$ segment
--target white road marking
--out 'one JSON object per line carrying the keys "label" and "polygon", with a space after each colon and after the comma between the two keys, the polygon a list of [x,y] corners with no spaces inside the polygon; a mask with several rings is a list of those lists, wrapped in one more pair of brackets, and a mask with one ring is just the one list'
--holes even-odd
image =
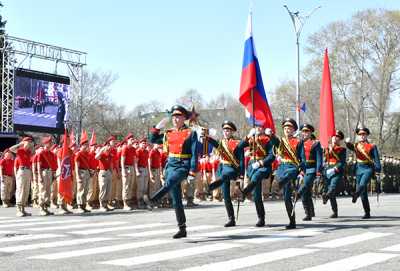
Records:
{"label": "white road marking", "polygon": [[153,223],[149,224],[135,225],[129,226],[125,226],[109,228],[97,229],[93,229],[78,231],[68,232],[72,234],[85,235],[97,234],[102,233],[116,231],[128,230],[143,229],[149,228],[158,227],[170,226],[172,224],[164,223]]}
{"label": "white road marking", "polygon": [[353,244],[364,241],[387,236],[394,234],[392,233],[383,233],[369,232],[368,232],[360,234],[346,237],[318,243],[314,244],[307,245],[307,247],[329,248],[335,248]]}
{"label": "white road marking", "polygon": [[29,234],[25,235],[19,235],[7,237],[0,238],[0,244],[7,242],[16,242],[28,240],[34,240],[51,238],[64,237],[65,237],[65,235],[57,234],[42,234],[32,235]]}
{"label": "white road marking", "polygon": [[[174,233],[178,230],[175,228],[173,229],[154,230],[150,231],[140,232],[128,234],[122,234],[118,236],[140,237],[146,237],[150,236],[166,234],[170,233]],[[188,227],[187,230],[188,232],[193,231],[198,231],[203,230],[212,229],[220,227],[221,226],[211,225],[202,225],[198,226]]]}
{"label": "white road marking", "polygon": [[199,246],[183,249],[169,251],[128,258],[123,258],[109,261],[101,262],[99,263],[104,264],[122,266],[131,266],[144,264],[176,259],[191,256],[229,249],[236,248],[241,246],[240,244],[224,243],[218,243],[216,244],[207,245],[203,246]]}
{"label": "white road marking", "polygon": [[[226,261],[208,264],[200,266],[191,267],[183,270],[185,271],[219,271],[223,270],[225,271],[241,269],[272,262],[298,256],[309,254],[318,251],[318,249],[291,248],[290,248],[269,252],[253,255],[246,257],[234,259]],[[264,269],[267,270],[267,268]]]}
{"label": "white road marking", "polygon": [[150,240],[139,242],[133,242],[115,245],[105,246],[86,249],[55,253],[39,255],[29,257],[29,259],[42,259],[53,260],[69,258],[105,253],[119,251],[147,247],[161,245],[171,243],[175,241],[173,239],[167,240],[160,240],[154,239],[156,240]]}
{"label": "white road marking", "polygon": [[71,225],[57,226],[48,227],[34,228],[28,230],[33,231],[42,231],[59,230],[70,229],[81,228],[98,227],[109,226],[113,226],[120,225],[128,223],[128,222],[117,221],[114,221],[110,222],[90,223],[80,223]]}
{"label": "white road marking", "polygon": [[9,228],[16,227],[33,226],[37,226],[50,224],[62,224],[76,222],[80,222],[83,220],[65,220],[61,221],[51,221],[35,222],[17,223],[12,224],[0,225],[0,228]]}
{"label": "white road marking", "polygon": [[309,268],[304,269],[300,271],[321,271],[332,270],[349,271],[354,270],[374,264],[386,261],[392,258],[400,256],[396,254],[374,253],[367,253],[355,256],[346,258],[341,260],[335,261]]}

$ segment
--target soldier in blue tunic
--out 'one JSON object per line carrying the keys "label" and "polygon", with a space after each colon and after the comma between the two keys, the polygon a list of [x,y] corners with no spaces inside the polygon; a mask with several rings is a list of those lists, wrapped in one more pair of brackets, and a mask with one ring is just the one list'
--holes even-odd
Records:
{"label": "soldier in blue tunic", "polygon": [[358,142],[353,144],[348,137],[346,140],[346,144],[347,148],[356,153],[356,163],[355,167],[356,173],[356,191],[353,195],[352,202],[355,203],[359,197],[361,197],[363,208],[365,212],[363,219],[370,219],[370,207],[368,197],[368,185],[374,175],[378,175],[378,179],[381,171],[381,166],[378,149],[376,145],[369,142],[368,137],[370,133],[369,129],[365,127],[361,127],[356,129],[356,133],[358,137]]}
{"label": "soldier in blue tunic", "polygon": [[183,106],[175,105],[170,110],[173,128],[168,130],[164,133],[159,132],[167,123],[169,119],[164,119],[151,130],[150,139],[151,143],[158,144],[164,144],[164,148],[168,154],[168,158],[165,170],[165,183],[163,187],[153,195],[149,200],[153,203],[158,202],[166,193],[170,192],[177,219],[179,230],[172,238],[183,238],[187,236],[186,227],[186,219],[182,202],[181,182],[186,179],[190,179],[192,181],[195,177],[195,173],[197,169],[198,150],[197,145],[197,133],[186,126],[185,121],[190,117],[188,112]]}
{"label": "soldier in blue tunic", "polygon": [[233,205],[232,204],[230,192],[230,182],[239,178],[243,178],[244,172],[244,159],[243,142],[234,138],[233,134],[238,130],[232,121],[224,121],[222,125],[223,133],[223,139],[218,142],[211,137],[207,137],[209,143],[215,147],[220,155],[221,159],[217,171],[217,180],[209,184],[208,190],[211,191],[221,186],[222,185],[225,206],[228,216],[228,222],[223,226],[228,227],[232,227],[236,225]]}

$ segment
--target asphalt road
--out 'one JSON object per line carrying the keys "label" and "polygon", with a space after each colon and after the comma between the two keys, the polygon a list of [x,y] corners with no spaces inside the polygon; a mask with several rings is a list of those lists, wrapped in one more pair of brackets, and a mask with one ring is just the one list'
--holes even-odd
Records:
{"label": "asphalt road", "polygon": [[301,203],[297,206],[298,229],[288,231],[283,229],[287,221],[283,201],[265,201],[268,227],[260,228],[253,227],[256,222],[255,208],[251,202],[244,203],[240,209],[238,227],[226,228],[222,226],[226,220],[225,208],[222,203],[203,203],[198,207],[186,210],[188,229],[188,238],[177,240],[170,238],[176,231],[175,213],[170,209],[158,209],[151,212],[146,210],[136,210],[131,212],[117,211],[106,213],[95,211],[89,215],[77,215],[42,217],[38,216],[38,210],[27,209],[33,212],[33,216],[26,218],[16,218],[14,208],[8,209],[0,208],[0,270],[182,270],[341,270],[400,270],[400,195],[386,195],[381,197],[379,207],[374,196],[370,198],[373,219],[361,220],[362,211],[361,202],[352,205],[350,197],[338,199],[339,211],[339,219],[327,219],[331,212],[329,205],[324,206],[319,199],[316,203],[316,218],[310,222],[300,221],[304,214]]}

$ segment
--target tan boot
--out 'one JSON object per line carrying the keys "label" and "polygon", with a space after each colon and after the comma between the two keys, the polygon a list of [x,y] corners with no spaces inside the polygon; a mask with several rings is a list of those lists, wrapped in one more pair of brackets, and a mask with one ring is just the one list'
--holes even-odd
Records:
{"label": "tan boot", "polygon": [[40,216],[48,216],[49,215],[45,208],[44,204],[41,204],[40,207],[40,213],[39,211]]}
{"label": "tan boot", "polygon": [[10,206],[10,201],[6,200],[4,200],[3,203],[3,208],[9,208]]}
{"label": "tan boot", "polygon": [[16,210],[17,208],[16,216],[19,217],[24,217],[25,216],[23,212],[22,213],[22,209],[21,205],[17,205],[17,206]]}
{"label": "tan boot", "polygon": [[129,205],[128,201],[125,200],[123,203],[123,210],[128,211],[132,211],[133,210],[131,206]]}
{"label": "tan boot", "polygon": [[60,205],[60,210],[59,214],[63,215],[70,214],[73,212],[69,211],[65,203],[64,203]]}

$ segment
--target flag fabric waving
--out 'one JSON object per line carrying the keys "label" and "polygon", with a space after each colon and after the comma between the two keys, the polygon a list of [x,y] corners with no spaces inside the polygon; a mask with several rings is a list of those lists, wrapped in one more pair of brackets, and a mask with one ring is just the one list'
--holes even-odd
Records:
{"label": "flag fabric waving", "polygon": [[69,148],[68,147],[67,132],[65,129],[64,135],[64,139],[62,152],[61,165],[61,169],[59,187],[59,193],[63,199],[65,203],[71,204],[72,200],[72,176],[71,157]]}
{"label": "flag fabric waving", "polygon": [[94,129],[92,129],[92,133],[91,137],[90,142],[89,141],[90,146],[96,145],[96,135]]}
{"label": "flag fabric waving", "polygon": [[319,127],[320,135],[319,139],[323,148],[327,148],[329,143],[330,138],[335,134],[335,126],[334,111],[332,90],[329,63],[328,55],[328,51],[329,50],[325,49],[324,62],[320,95],[320,123]]}
{"label": "flag fabric waving", "polygon": [[252,13],[250,12],[248,19],[248,23],[245,38],[244,55],[242,69],[239,100],[246,110],[246,115],[254,120],[259,125],[261,125],[265,128],[271,128],[275,133],[275,127],[271,112],[266,95],[263,83],[259,64],[254,44],[252,29]]}

